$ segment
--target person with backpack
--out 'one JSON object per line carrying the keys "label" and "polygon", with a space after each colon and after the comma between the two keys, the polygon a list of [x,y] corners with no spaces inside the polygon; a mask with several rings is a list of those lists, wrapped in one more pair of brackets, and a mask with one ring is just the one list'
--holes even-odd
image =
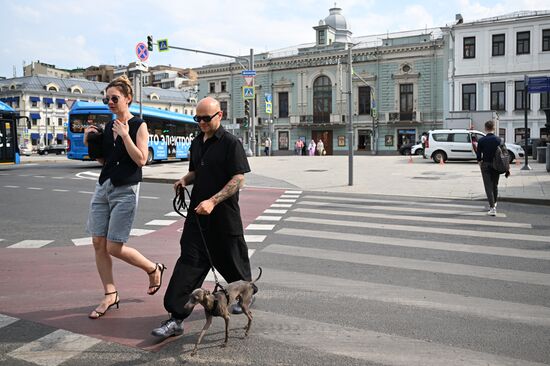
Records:
{"label": "person with backpack", "polygon": [[[501,139],[494,134],[495,129],[495,125],[494,121],[490,120],[485,123],[486,135],[478,140],[476,153],[478,163],[480,167],[485,190],[489,204],[489,211],[486,213],[491,216],[496,216],[496,210],[498,195],[498,186],[500,174],[505,174],[506,178],[510,175],[509,168],[509,160],[508,165],[504,167],[505,171],[503,172],[502,154],[506,154],[506,159],[509,159],[507,153],[502,152],[506,150]],[[495,163],[495,156],[501,160]],[[496,150],[499,149],[498,155]],[[494,167],[497,166],[498,170]]]}

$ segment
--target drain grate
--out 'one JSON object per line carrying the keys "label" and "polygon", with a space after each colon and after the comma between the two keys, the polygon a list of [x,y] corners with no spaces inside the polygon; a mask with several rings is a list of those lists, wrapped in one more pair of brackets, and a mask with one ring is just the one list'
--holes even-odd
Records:
{"label": "drain grate", "polygon": [[309,170],[305,170],[305,172],[325,172],[329,170],[321,169],[307,169]]}

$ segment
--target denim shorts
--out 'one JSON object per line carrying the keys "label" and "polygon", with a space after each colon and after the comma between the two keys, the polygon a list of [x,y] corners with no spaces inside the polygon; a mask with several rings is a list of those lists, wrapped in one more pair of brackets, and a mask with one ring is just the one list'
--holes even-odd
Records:
{"label": "denim shorts", "polygon": [[139,194],[139,183],[114,187],[109,178],[101,186],[98,181],[90,205],[87,226],[87,232],[93,236],[101,237],[105,237],[110,241],[124,243],[128,241],[130,233],[137,207],[137,202]]}

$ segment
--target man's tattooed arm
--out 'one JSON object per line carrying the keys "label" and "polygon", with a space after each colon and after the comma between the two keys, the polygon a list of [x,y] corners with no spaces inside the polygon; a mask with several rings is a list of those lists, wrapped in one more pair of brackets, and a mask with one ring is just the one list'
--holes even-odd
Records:
{"label": "man's tattooed arm", "polygon": [[244,174],[238,174],[233,176],[230,180],[224,187],[224,188],[214,195],[211,199],[214,203],[216,205],[221,202],[234,195],[244,184]]}

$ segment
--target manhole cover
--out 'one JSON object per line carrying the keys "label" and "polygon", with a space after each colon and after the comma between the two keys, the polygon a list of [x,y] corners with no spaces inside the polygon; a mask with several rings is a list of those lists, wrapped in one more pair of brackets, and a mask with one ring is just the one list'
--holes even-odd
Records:
{"label": "manhole cover", "polygon": [[308,172],[325,172],[328,170],[320,169],[309,169],[304,171]]}

